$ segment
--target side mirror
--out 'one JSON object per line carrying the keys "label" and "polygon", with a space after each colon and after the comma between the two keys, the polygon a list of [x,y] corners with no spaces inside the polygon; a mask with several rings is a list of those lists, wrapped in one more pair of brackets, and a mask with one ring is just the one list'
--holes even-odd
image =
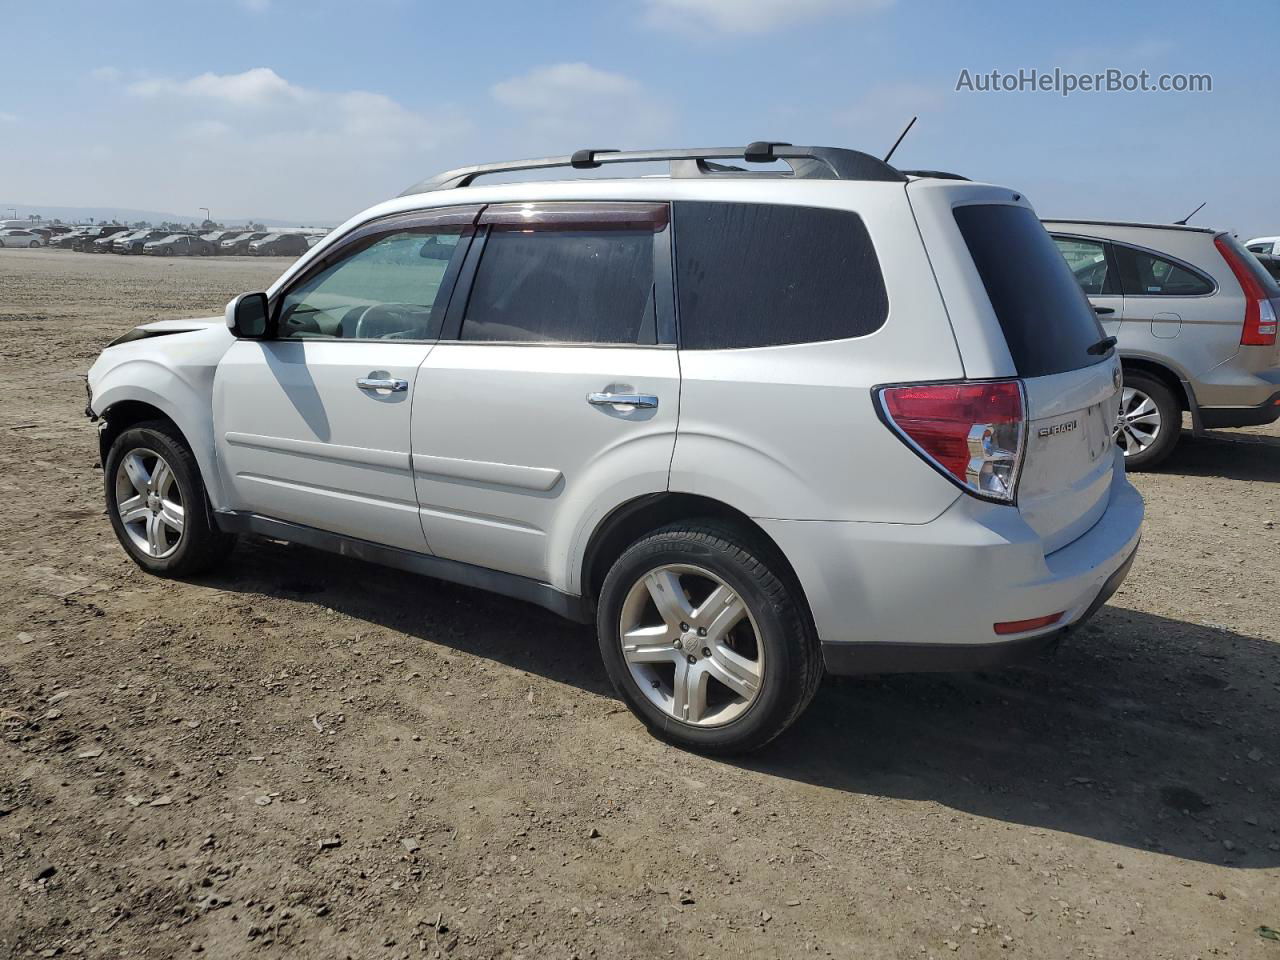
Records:
{"label": "side mirror", "polygon": [[422,258],[449,261],[456,249],[455,245],[440,243],[433,237],[422,244],[418,254]]}
{"label": "side mirror", "polygon": [[268,304],[266,294],[261,292],[240,294],[227,304],[225,316],[227,327],[235,337],[243,339],[263,339],[267,333],[267,320]]}

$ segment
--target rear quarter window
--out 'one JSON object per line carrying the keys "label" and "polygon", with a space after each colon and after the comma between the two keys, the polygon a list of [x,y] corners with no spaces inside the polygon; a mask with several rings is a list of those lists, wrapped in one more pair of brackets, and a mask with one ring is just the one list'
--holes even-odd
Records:
{"label": "rear quarter window", "polygon": [[884,325],[889,307],[881,270],[865,224],[856,213],[829,209],[766,204],[677,201],[673,206],[680,344],[684,349],[717,349],[758,347],[844,339],[870,334]]}
{"label": "rear quarter window", "polygon": [[1106,355],[1090,355],[1087,349],[1105,336],[1081,287],[1064,258],[1030,208],[1005,204],[976,204],[955,207],[954,216],[1001,327],[1018,375],[1029,378],[1052,375],[1086,367],[1104,360]]}

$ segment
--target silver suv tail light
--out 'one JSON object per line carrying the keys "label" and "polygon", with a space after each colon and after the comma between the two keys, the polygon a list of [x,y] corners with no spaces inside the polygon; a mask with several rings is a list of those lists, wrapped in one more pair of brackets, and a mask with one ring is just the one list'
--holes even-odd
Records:
{"label": "silver suv tail light", "polygon": [[1026,445],[1026,404],[1021,380],[911,384],[880,387],[873,394],[880,418],[913,450],[938,471],[974,496],[1002,503],[1014,503]]}

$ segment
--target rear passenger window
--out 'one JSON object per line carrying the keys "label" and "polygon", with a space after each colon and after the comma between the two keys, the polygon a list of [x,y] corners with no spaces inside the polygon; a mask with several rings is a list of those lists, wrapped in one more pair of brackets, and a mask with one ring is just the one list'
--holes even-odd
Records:
{"label": "rear passenger window", "polygon": [[1212,293],[1214,285],[1205,278],[1169,260],[1148,252],[1116,244],[1115,249],[1120,268],[1123,291],[1126,296],[1197,296]]}
{"label": "rear passenger window", "polygon": [[548,204],[526,210],[491,208],[480,221],[489,228],[460,331],[461,340],[617,344],[656,344],[655,303],[655,234],[665,241],[666,207],[648,204],[570,205]]}
{"label": "rear passenger window", "polygon": [[681,348],[688,349],[745,348],[843,339],[866,335],[880,328],[887,318],[887,296],[877,257],[864,223],[856,213],[819,208],[764,204],[677,201],[673,206]]}
{"label": "rear passenger window", "polygon": [[1104,244],[1100,241],[1054,236],[1054,241],[1085,293],[1089,295],[1100,295],[1120,292],[1118,282],[1111,274]]}

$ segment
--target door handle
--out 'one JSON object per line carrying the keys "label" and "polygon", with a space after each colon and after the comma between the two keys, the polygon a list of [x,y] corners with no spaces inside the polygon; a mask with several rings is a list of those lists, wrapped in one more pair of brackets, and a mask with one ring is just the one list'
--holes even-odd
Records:
{"label": "door handle", "polygon": [[658,397],[653,395],[626,393],[597,392],[588,394],[587,400],[590,404],[599,406],[622,405],[627,405],[639,408],[649,409],[658,408]]}
{"label": "door handle", "polygon": [[1116,309],[1109,307],[1094,306],[1093,309],[1096,315],[1106,315],[1113,314]]}
{"label": "door handle", "polygon": [[408,388],[408,381],[403,379],[366,377],[356,379],[356,384],[360,389],[368,391],[377,391],[384,390],[392,392],[405,392]]}

